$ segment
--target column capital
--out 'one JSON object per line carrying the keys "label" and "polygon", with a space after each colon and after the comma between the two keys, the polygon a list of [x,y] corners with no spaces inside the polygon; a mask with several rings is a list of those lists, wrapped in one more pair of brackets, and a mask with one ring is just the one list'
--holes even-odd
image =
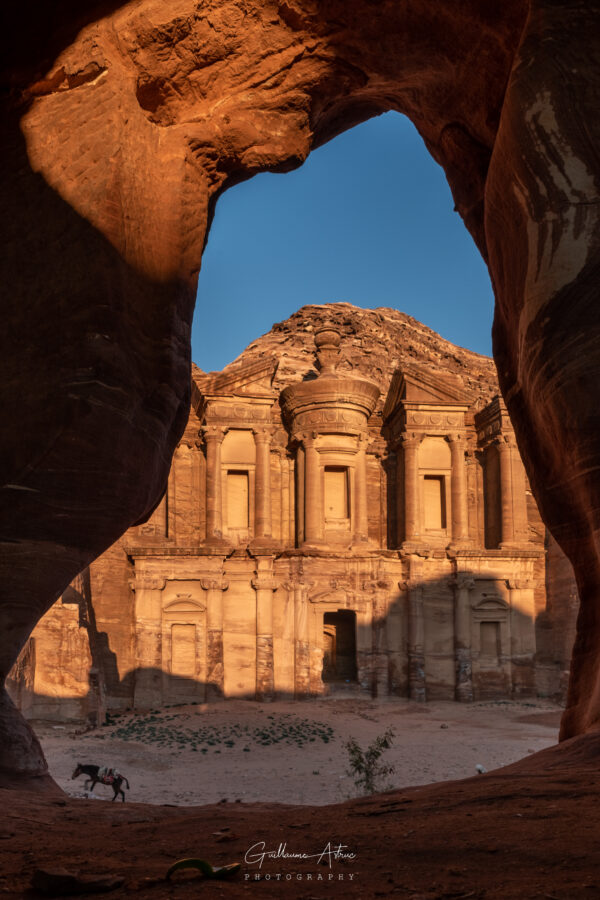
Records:
{"label": "column capital", "polygon": [[446,435],[446,439],[448,443],[452,446],[459,446],[466,443],[466,434],[462,433],[451,433]]}
{"label": "column capital", "polygon": [[513,435],[509,434],[500,434],[493,437],[492,443],[496,445],[499,451],[515,448],[516,446],[516,441]]}
{"label": "column capital", "polygon": [[228,426],[208,425],[203,425],[199,431],[203,436],[205,441],[222,441],[225,435],[229,430]]}
{"label": "column capital", "polygon": [[140,575],[137,575],[135,579],[130,582],[131,589],[134,591],[141,590],[163,590],[166,585],[166,578],[160,575],[148,574],[144,574]]}
{"label": "column capital", "polygon": [[470,591],[474,589],[475,585],[475,579],[469,576],[457,574],[454,578],[450,579],[448,583],[451,588],[458,590],[463,590]]}
{"label": "column capital", "polygon": [[398,436],[398,446],[402,446],[405,449],[417,449],[423,440],[423,434],[419,433],[405,433]]}
{"label": "column capital", "polygon": [[269,426],[259,427],[252,428],[252,432],[256,443],[271,443],[274,433],[273,427]]}
{"label": "column capital", "polygon": [[210,579],[209,577],[204,579],[200,579],[200,585],[203,590],[209,591],[214,590],[223,591],[227,590],[229,586],[229,582],[225,579],[219,578]]}
{"label": "column capital", "polygon": [[519,580],[507,579],[506,584],[509,590],[533,590],[535,586],[534,582],[530,580]]}
{"label": "column capital", "polygon": [[421,580],[412,579],[407,580],[398,582],[398,586],[402,592],[410,593],[418,591],[423,587]]}
{"label": "column capital", "polygon": [[251,584],[255,591],[260,591],[265,590],[274,592],[279,588],[280,582],[274,578],[268,577],[259,577],[251,579]]}

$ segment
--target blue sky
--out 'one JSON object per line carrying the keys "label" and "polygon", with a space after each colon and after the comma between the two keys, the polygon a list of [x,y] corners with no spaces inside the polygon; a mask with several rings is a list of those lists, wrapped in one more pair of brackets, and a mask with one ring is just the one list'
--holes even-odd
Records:
{"label": "blue sky", "polygon": [[202,264],[192,339],[192,359],[205,371],[221,369],[257,337],[270,330],[273,323],[285,319],[304,304],[346,301],[365,308],[393,307],[411,315],[456,344],[490,355],[493,296],[487,269],[453,205],[452,197],[442,169],[434,162],[408,118],[390,112],[354,128],[313,152],[301,168],[288,174],[262,174],[230,190],[220,198]]}

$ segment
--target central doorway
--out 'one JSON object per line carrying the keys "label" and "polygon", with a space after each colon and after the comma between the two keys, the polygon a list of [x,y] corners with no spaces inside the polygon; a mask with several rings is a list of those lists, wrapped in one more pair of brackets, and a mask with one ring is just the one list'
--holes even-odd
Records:
{"label": "central doorway", "polygon": [[356,682],[357,678],[356,649],[356,612],[347,610],[339,610],[335,612],[324,613],[323,638],[324,646],[322,680],[327,683],[340,683]]}

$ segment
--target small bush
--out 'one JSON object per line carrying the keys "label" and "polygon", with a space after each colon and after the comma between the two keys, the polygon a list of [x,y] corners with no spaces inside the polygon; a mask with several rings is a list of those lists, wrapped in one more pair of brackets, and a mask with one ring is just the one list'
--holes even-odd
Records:
{"label": "small bush", "polygon": [[353,778],[358,789],[365,793],[373,793],[377,790],[381,779],[394,773],[394,766],[381,764],[380,757],[392,744],[395,733],[394,729],[390,727],[383,734],[378,736],[364,752],[353,737],[344,744],[349,757],[349,768],[346,773]]}

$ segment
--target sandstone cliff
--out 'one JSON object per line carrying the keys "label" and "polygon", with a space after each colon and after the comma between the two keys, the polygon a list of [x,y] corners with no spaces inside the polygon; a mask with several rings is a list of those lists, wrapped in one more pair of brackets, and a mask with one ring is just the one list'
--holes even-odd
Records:
{"label": "sandstone cliff", "polygon": [[[412,317],[392,308],[363,309],[346,302],[329,304],[304,306],[286,320],[273,325],[271,331],[251,343],[238,358],[224,368],[223,373],[230,373],[254,360],[273,357],[279,361],[272,386],[278,391],[291,382],[301,380],[309,373],[317,374],[313,333],[322,325],[332,325],[339,329],[341,336],[341,359],[337,367],[339,372],[348,372],[377,382],[381,392],[376,411],[381,413],[393,374],[399,368],[420,368],[434,374],[452,374],[458,379],[468,402],[478,410],[499,392],[496,370],[492,359],[453,344]],[[206,376],[195,366],[194,377],[203,382]]]}

